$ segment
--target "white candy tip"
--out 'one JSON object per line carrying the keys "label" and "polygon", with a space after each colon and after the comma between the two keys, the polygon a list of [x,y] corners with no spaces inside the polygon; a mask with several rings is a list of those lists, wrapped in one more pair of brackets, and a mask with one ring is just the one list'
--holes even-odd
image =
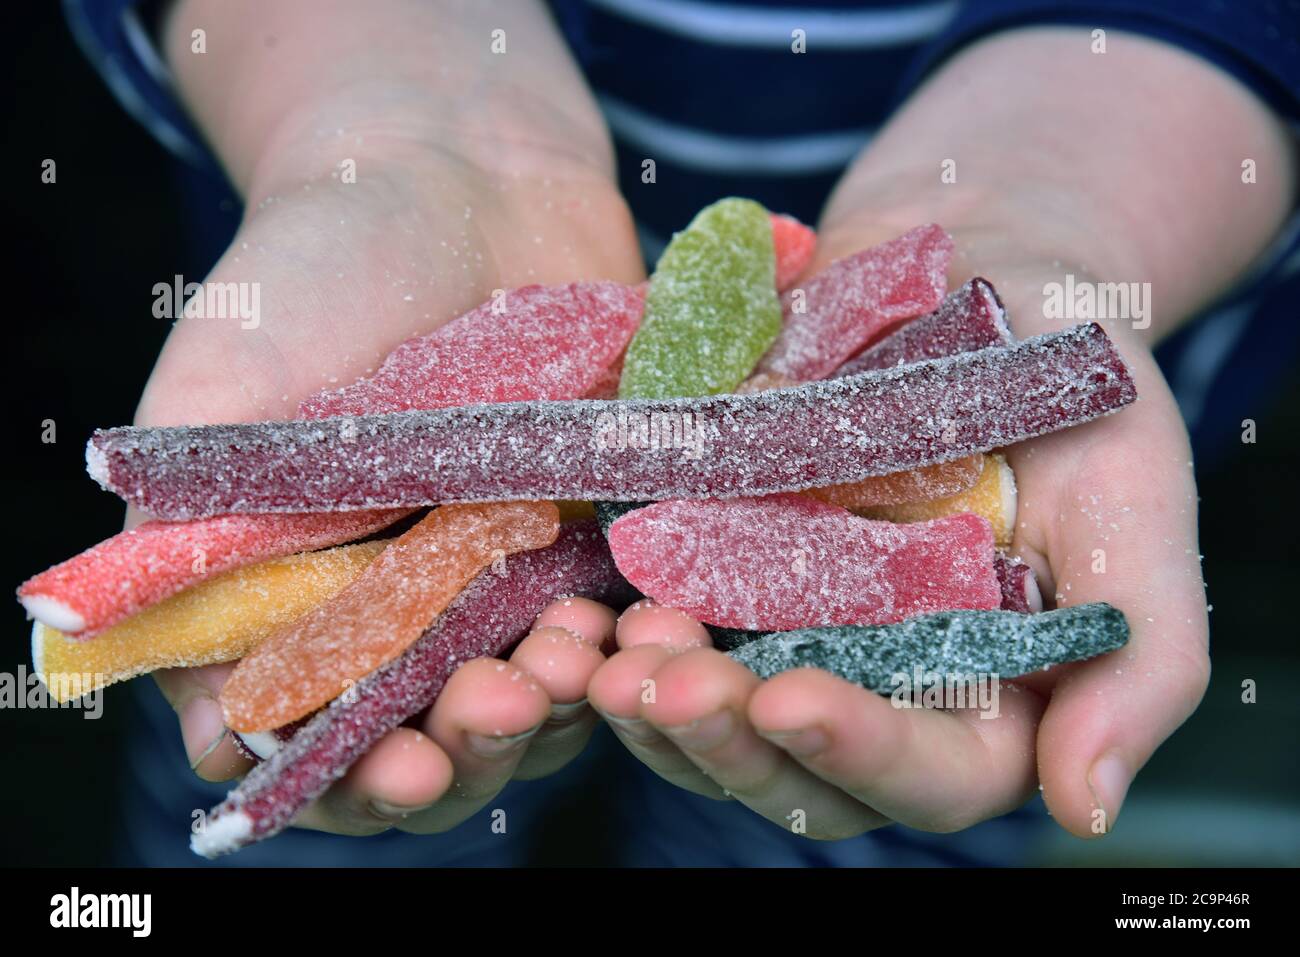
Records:
{"label": "white candy tip", "polygon": [[998,540],[1010,542],[1014,535],[1016,523],[1018,503],[1017,489],[1014,471],[1003,456],[997,455],[995,460],[999,471],[999,485],[1004,525],[1003,529],[997,530]]}
{"label": "white candy tip", "polygon": [[63,602],[47,595],[33,594],[20,596],[20,601],[29,616],[44,624],[72,636],[86,628],[85,618]]}
{"label": "white candy tip", "polygon": [[87,441],[85,457],[87,473],[103,488],[108,489],[109,472],[107,458],[103,452],[94,445],[93,441]]}
{"label": "white candy tip", "polygon": [[283,742],[272,732],[233,732],[248,749],[260,759],[267,760],[281,748]]}
{"label": "white candy tip", "polygon": [[195,854],[210,859],[235,851],[247,844],[252,833],[253,825],[251,818],[242,811],[237,810],[222,814],[209,820],[201,832],[192,835],[190,846]]}

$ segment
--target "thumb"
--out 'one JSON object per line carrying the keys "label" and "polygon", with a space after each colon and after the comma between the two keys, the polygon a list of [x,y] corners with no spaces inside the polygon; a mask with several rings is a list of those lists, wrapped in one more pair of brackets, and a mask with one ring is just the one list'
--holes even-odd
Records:
{"label": "thumb", "polygon": [[168,669],[154,672],[153,676],[164,696],[178,716],[184,745],[191,767],[199,777],[211,781],[223,781],[242,775],[252,766],[252,762],[241,754],[226,727],[218,695],[234,667],[232,663],[184,669]]}

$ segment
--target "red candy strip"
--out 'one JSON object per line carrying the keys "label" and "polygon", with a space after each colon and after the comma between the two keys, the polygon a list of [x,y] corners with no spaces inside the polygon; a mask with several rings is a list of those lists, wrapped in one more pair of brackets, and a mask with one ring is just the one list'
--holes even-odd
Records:
{"label": "red candy strip", "polygon": [[1002,595],[993,566],[995,540],[987,520],[968,513],[938,520],[905,525],[863,519],[842,508],[797,495],[776,495],[755,499],[659,502],[625,515],[611,524],[607,538],[620,572],[642,593],[710,624],[732,628],[779,631],[822,625],[871,625],[900,621],[916,614],[955,609],[999,609]]}
{"label": "red candy strip", "polygon": [[997,348],[773,392],[667,400],[541,402],[471,406],[349,419],[170,428],[122,428],[97,432],[87,447],[88,471],[100,484],[154,514],[183,519],[230,512],[337,510],[426,505],[440,502],[539,499],[642,501],[649,499],[750,496],[851,482],[986,451],[1088,421],[1133,402],[1137,395],[1127,368],[1100,326],[1091,324]]}
{"label": "red candy strip", "polygon": [[837,378],[872,370],[882,369],[1011,343],[1013,338],[1007,325],[1005,311],[995,290],[987,280],[977,277],[948,295],[937,310],[905,324],[836,370],[831,377]]}
{"label": "red candy strip", "polygon": [[88,638],[132,615],[202,581],[232,569],[299,552],[315,550],[368,536],[406,515],[405,510],[374,510],[343,514],[227,515],[186,523],[152,521],[120,533],[24,582],[17,594],[30,616],[75,638]]}
{"label": "red candy strip", "polygon": [[364,415],[378,412],[431,409],[474,403],[569,399],[584,395],[599,383],[606,370],[620,358],[639,323],[644,305],[644,289],[611,282],[590,282],[551,287],[533,285],[505,292],[433,332],[407,340],[395,349],[372,376],[335,391],[320,393],[301,404],[300,415],[305,418]]}
{"label": "red candy strip", "polygon": [[1036,613],[1043,611],[1043,603],[1036,577],[1030,567],[1019,559],[1010,557],[1005,552],[1000,552],[995,557],[994,566],[998,579],[1002,597],[1000,607],[1004,610],[1026,613]]}
{"label": "red candy strip", "polygon": [[316,714],[266,761],[254,768],[208,817],[202,830],[191,838],[194,852],[214,858],[276,834],[313,800],[321,795],[386,733],[433,704],[451,674],[466,660],[502,654],[526,634],[536,616],[558,595],[575,595],[610,603],[630,600],[633,596],[616,569],[594,521],[565,525],[553,546],[509,557],[503,576],[490,569],[481,573],[418,641],[401,656],[360,681],[353,690]]}
{"label": "red candy strip", "polygon": [[823,379],[845,361],[905,321],[934,310],[942,301],[946,287],[946,274],[953,250],[952,239],[938,225],[925,225],[912,230],[898,238],[836,261],[782,298],[785,322],[780,336],[757,367],[757,372],[776,373],[799,382]]}
{"label": "red candy strip", "polygon": [[783,292],[795,282],[812,260],[816,246],[816,235],[814,230],[790,216],[782,214],[771,214],[771,219],[776,261],[776,287],[778,292]]}

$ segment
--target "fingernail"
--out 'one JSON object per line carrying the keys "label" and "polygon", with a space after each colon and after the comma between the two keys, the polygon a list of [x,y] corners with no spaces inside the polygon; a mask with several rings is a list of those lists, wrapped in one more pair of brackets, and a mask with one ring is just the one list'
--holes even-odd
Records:
{"label": "fingernail", "polygon": [[195,697],[182,707],[179,718],[185,751],[190,757],[191,770],[196,769],[223,741],[227,732],[220,704],[209,695],[202,694]]}
{"label": "fingernail", "polygon": [[1125,761],[1117,752],[1111,751],[1099,759],[1093,766],[1088,776],[1088,783],[1096,803],[1101,807],[1105,815],[1104,822],[1107,833],[1112,830],[1132,780],[1132,776]]}
{"label": "fingernail", "polygon": [[678,745],[688,750],[699,751],[711,750],[723,744],[731,735],[734,724],[732,713],[728,710],[723,710],[685,725],[663,728],[664,732]]}
{"label": "fingernail", "polygon": [[547,723],[553,725],[561,725],[570,723],[584,713],[589,705],[585,697],[576,702],[570,703],[552,703],[550,715]]}
{"label": "fingernail", "polygon": [[426,810],[430,805],[425,805],[418,807],[405,807],[393,805],[379,800],[372,800],[369,805],[370,813],[384,820],[399,821],[406,818],[412,814]]}
{"label": "fingernail", "polygon": [[480,756],[486,758],[499,758],[523,746],[538,730],[540,724],[520,734],[510,735],[481,735],[473,733],[467,733],[467,739],[470,749]]}
{"label": "fingernail", "polygon": [[791,754],[802,757],[809,757],[825,751],[829,745],[829,737],[825,732],[816,728],[779,731],[757,731],[760,736]]}
{"label": "fingernail", "polygon": [[648,743],[659,739],[662,735],[648,722],[639,718],[628,718],[602,714],[602,718],[628,737],[639,742]]}

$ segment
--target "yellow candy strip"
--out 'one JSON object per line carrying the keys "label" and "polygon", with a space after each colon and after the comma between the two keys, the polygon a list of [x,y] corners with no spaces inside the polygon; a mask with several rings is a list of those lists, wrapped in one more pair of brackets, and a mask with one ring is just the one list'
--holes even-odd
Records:
{"label": "yellow candy strip", "polygon": [[979,478],[971,488],[952,495],[925,501],[853,509],[856,513],[866,517],[904,523],[930,520],[966,512],[972,512],[987,519],[992,526],[997,547],[1010,546],[1014,531],[1017,506],[1017,495],[1014,473],[1003,455],[994,453],[986,456],[986,461]]}
{"label": "yellow candy strip", "polygon": [[67,702],[95,689],[161,668],[199,666],[240,659],[268,636],[335,595],[352,582],[388,543],[380,541],[343,546],[271,560],[231,571],[195,585],[112,626],[89,640],[76,640],[40,622],[34,623],[32,638],[33,668],[43,675],[52,698]]}

